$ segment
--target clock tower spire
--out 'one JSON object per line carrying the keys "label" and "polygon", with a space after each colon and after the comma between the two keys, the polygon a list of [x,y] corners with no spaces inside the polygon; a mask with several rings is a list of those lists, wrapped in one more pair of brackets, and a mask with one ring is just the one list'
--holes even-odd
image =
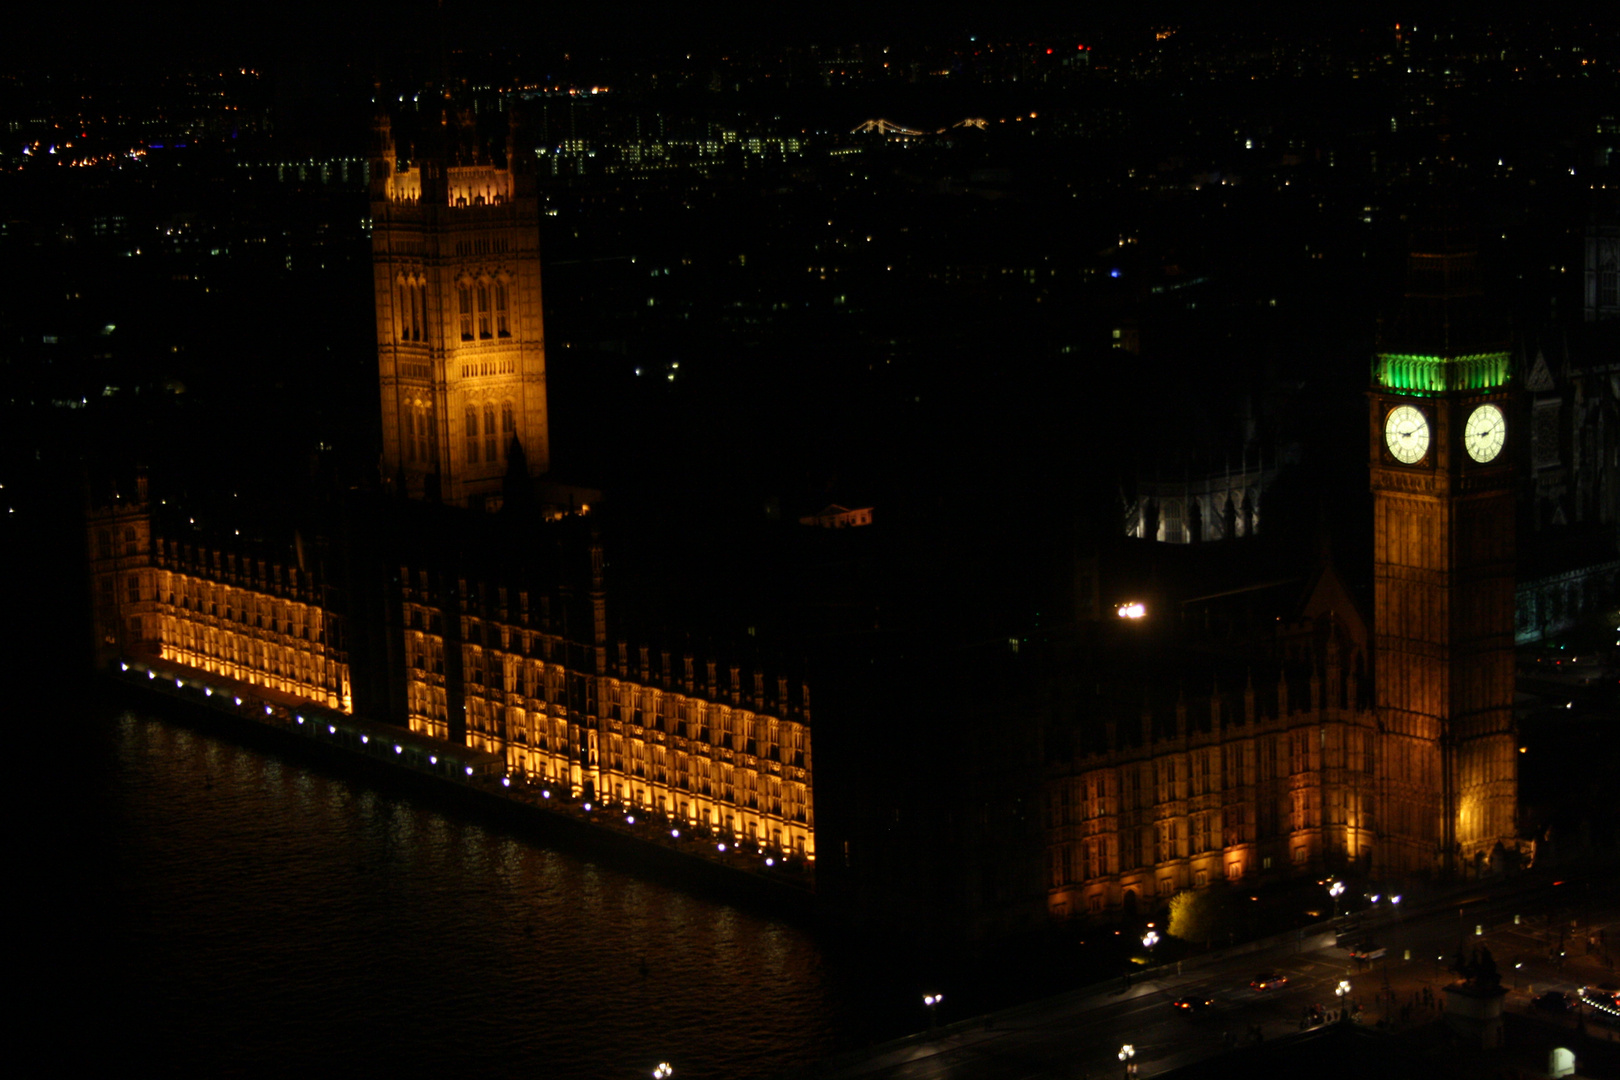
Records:
{"label": "clock tower spire", "polygon": [[1375,517],[1375,576],[1376,700],[1381,729],[1381,834],[1377,873],[1391,875],[1432,871],[1450,877],[1482,864],[1500,842],[1512,846],[1516,834],[1517,764],[1512,704],[1514,688],[1514,503],[1512,462],[1517,444],[1508,335],[1497,329],[1480,280],[1477,246],[1443,211],[1437,224],[1418,233],[1408,263],[1406,296],[1399,316],[1378,344],[1369,399],[1370,475]]}

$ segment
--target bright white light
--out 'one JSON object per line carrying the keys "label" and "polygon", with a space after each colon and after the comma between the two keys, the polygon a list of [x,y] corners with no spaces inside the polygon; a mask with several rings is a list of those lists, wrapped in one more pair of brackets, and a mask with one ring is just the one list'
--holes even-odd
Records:
{"label": "bright white light", "polygon": [[129,665],[125,662],[121,662],[121,670],[126,673],[129,669]]}
{"label": "bright white light", "polygon": [[1345,888],[1342,881],[1335,881],[1328,889],[1330,896],[1336,898],[1343,894]]}
{"label": "bright white light", "polygon": [[242,706],[242,700],[239,696],[234,699],[235,706]]}
{"label": "bright white light", "polygon": [[1374,904],[1378,902],[1380,898],[1380,894],[1372,894],[1370,897],[1370,902]]}
{"label": "bright white light", "polygon": [[549,789],[543,789],[542,794],[543,798],[548,799],[552,796]]}
{"label": "bright white light", "polygon": [[369,744],[369,735],[362,735],[362,744]]}
{"label": "bright white light", "polygon": [[727,846],[723,843],[719,843],[717,846],[718,851],[723,852],[727,851]]}
{"label": "bright white light", "polygon": [[465,774],[471,776],[474,771],[472,767],[469,766],[465,768]]}
{"label": "bright white light", "polygon": [[633,825],[635,824],[635,818],[631,815],[627,815],[626,818],[627,823]]}
{"label": "bright white light", "polygon": [[149,671],[147,672],[149,680],[155,679],[155,672]]}
{"label": "bright white light", "polygon": [[[335,734],[335,730],[336,730],[334,725],[328,725],[329,734]],[[302,723],[303,721],[302,717],[299,717],[297,722]]]}
{"label": "bright white light", "polygon": [[1120,1049],[1117,1056],[1122,1061],[1126,1061],[1134,1057],[1136,1052],[1134,1046],[1130,1044],[1125,1044]]}
{"label": "bright white light", "polygon": [[264,705],[264,713],[269,716],[272,712],[272,707],[268,705]]}
{"label": "bright white light", "polygon": [[176,678],[175,683],[178,688],[183,688],[183,682],[180,678]]}
{"label": "bright white light", "polygon": [[1116,610],[1118,617],[1129,619],[1139,619],[1145,617],[1145,605],[1139,602],[1130,602],[1118,606]]}
{"label": "bright white light", "polygon": [[211,687],[205,687],[205,695],[210,697],[213,695],[213,691]]}
{"label": "bright white light", "polygon": [[674,838],[679,838],[680,834],[679,829],[672,829],[670,835]]}
{"label": "bright white light", "polygon": [[775,859],[767,856],[765,862],[768,867],[774,866]]}
{"label": "bright white light", "polygon": [[589,801],[583,804],[583,809],[587,812],[592,811],[592,805]]}
{"label": "bright white light", "polygon": [[504,787],[511,787],[511,781],[509,777],[504,777],[502,782]]}
{"label": "bright white light", "polygon": [[430,757],[430,764],[436,765],[439,762],[435,754]]}

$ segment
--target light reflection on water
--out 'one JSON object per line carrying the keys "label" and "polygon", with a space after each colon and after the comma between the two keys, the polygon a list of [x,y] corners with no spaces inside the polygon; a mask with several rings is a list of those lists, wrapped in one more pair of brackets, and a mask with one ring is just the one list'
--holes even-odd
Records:
{"label": "light reflection on water", "polygon": [[766,1076],[836,1049],[838,1014],[819,951],[806,930],[524,842],[405,799],[139,714],[124,712],[106,722],[110,742],[106,826],[118,865],[102,909],[109,913],[107,972],[121,1002],[116,1032],[138,1057],[237,1075],[298,1069],[422,1072],[450,1068],[574,1080],[646,1076],[659,1060],[676,1061],[681,1078]]}

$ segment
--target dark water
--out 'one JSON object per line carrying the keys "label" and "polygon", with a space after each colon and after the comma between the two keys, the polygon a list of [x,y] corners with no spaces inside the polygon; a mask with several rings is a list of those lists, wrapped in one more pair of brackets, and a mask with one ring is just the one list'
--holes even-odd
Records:
{"label": "dark water", "polygon": [[253,1075],[293,1071],[420,1074],[451,1069],[566,1080],[647,1077],[661,1060],[673,1062],[681,1079],[766,1076],[873,1036],[847,988],[856,975],[834,973],[807,929],[598,865],[313,766],[277,758],[148,714],[88,704],[70,720],[83,732],[70,757],[47,768],[72,775],[41,870],[52,877],[38,926],[55,961],[44,966],[34,1003],[56,1046],[42,1046],[46,1060],[90,1057],[105,1065],[162,1064],[180,1074]]}

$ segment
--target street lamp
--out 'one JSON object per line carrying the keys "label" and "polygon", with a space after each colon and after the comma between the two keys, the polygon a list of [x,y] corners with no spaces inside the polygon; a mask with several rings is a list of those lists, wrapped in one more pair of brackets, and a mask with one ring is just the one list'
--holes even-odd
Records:
{"label": "street lamp", "polygon": [[1155,930],[1150,929],[1144,935],[1141,940],[1143,945],[1151,951],[1160,939]]}
{"label": "street lamp", "polygon": [[1339,913],[1339,899],[1345,891],[1345,887],[1342,881],[1335,880],[1329,887],[1328,891],[1334,902],[1334,917],[1337,918]]}
{"label": "street lamp", "polygon": [[935,1026],[938,1005],[943,1001],[943,994],[924,994],[923,999],[930,1012],[930,1029]]}
{"label": "street lamp", "polygon": [[673,1074],[673,1068],[668,1062],[661,1062],[656,1067],[653,1074],[654,1080],[665,1080]]}
{"label": "street lamp", "polygon": [[1117,1055],[1120,1061],[1124,1064],[1126,1077],[1133,1077],[1136,1073],[1136,1067],[1132,1059],[1136,1054],[1136,1050],[1132,1044],[1124,1044]]}
{"label": "street lamp", "polygon": [[1345,1007],[1345,1000],[1351,989],[1351,983],[1347,980],[1340,980],[1335,989],[1336,996],[1339,1000],[1341,1009],[1340,1016],[1341,1020],[1348,1020],[1348,1011]]}

